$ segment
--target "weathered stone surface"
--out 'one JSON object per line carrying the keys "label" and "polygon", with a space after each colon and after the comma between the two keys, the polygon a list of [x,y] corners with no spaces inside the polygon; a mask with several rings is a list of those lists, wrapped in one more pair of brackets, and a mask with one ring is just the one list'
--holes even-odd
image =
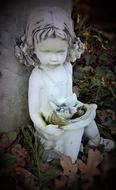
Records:
{"label": "weathered stone surface", "polygon": [[34,1],[25,0],[21,1],[17,0],[14,1],[12,0],[1,4],[0,17],[0,132],[7,131],[9,131],[25,125],[29,123],[28,104],[28,97],[27,93],[28,89],[28,79],[32,68],[29,68],[25,66],[18,63],[17,62],[14,55],[14,47],[16,38],[22,35],[24,31],[26,22],[29,14],[31,10],[40,4],[46,5],[46,1],[48,6],[49,5],[58,5],[62,6],[70,11],[71,2],[72,1],[68,0],[68,4],[67,1],[63,0],[64,1],[58,0],[60,1],[52,1],[46,0],[41,2],[40,0],[32,0]]}
{"label": "weathered stone surface", "polygon": [[21,2],[17,4],[13,2],[14,3],[5,4],[1,13],[0,20],[0,107],[1,111],[0,112],[0,132],[7,131],[9,131],[25,125],[29,123],[28,106],[28,101],[27,103],[28,98],[27,94],[28,86],[28,80],[30,73],[31,69],[19,64],[16,60],[14,54],[14,49],[15,41],[16,37],[19,37],[22,33],[23,35],[23,31],[25,24],[25,19],[26,21],[28,11],[24,11],[26,10],[26,3],[21,3]]}

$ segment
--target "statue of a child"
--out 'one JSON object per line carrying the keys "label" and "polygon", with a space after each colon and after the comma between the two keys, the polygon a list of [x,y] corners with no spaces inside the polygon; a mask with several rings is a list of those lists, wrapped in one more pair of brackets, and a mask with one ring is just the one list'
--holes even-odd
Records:
{"label": "statue of a child", "polygon": [[64,10],[58,7],[41,7],[33,11],[29,18],[27,25],[25,34],[17,44],[16,49],[16,55],[21,62],[24,61],[25,64],[35,66],[30,77],[29,82],[28,98],[29,110],[30,116],[32,120],[40,138],[45,148],[50,154],[52,149],[54,152],[64,154],[70,156],[74,163],[77,158],[80,147],[83,134],[84,134],[90,139],[88,143],[96,146],[100,144],[102,140],[103,141],[106,149],[108,151],[115,147],[113,141],[105,139],[101,140],[100,135],[98,129],[94,120],[96,113],[97,104],[83,104],[82,102],[78,101],[76,96],[72,90],[72,66],[70,62],[73,62],[80,57],[83,52],[83,45],[79,38],[76,37],[74,32],[72,20],[70,15]]}

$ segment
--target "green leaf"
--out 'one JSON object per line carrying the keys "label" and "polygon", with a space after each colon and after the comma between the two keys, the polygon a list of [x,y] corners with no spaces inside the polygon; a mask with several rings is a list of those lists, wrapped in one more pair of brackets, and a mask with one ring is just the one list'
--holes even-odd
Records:
{"label": "green leaf", "polygon": [[104,125],[110,128],[112,127],[116,127],[116,120],[110,120],[112,119],[108,120],[108,121],[104,123]]}
{"label": "green leaf", "polygon": [[35,165],[38,165],[41,160],[43,154],[44,148],[41,142],[40,141],[40,140],[37,133],[33,127],[32,126],[28,126],[24,128],[23,127],[22,131],[24,138],[23,137],[24,146],[30,153],[31,157],[34,161]]}
{"label": "green leaf", "polygon": [[97,67],[96,70],[95,77],[101,79],[103,76],[105,79],[114,80],[115,79],[115,75],[113,73],[109,68],[110,67],[102,66],[101,67]]}
{"label": "green leaf", "polygon": [[110,124],[110,127],[116,127],[116,120],[112,120]]}
{"label": "green leaf", "polygon": [[9,140],[14,141],[16,139],[17,135],[18,134],[14,131],[10,131],[12,132],[8,132],[7,135],[9,139]]}
{"label": "green leaf", "polygon": [[59,175],[59,171],[55,168],[53,168],[51,169],[45,173],[40,172],[39,177],[39,183],[40,187],[47,186],[51,181],[52,180],[58,176]]}
{"label": "green leaf", "polygon": [[99,124],[96,125],[98,126],[100,133],[100,135],[104,137],[105,138],[112,139],[112,138],[109,128]]}
{"label": "green leaf", "polygon": [[96,86],[100,86],[101,84],[101,83],[100,79],[95,76],[91,78],[91,83],[93,87]]}
{"label": "green leaf", "polygon": [[103,52],[105,53],[101,53],[99,56],[99,60],[102,62],[103,62],[107,63],[108,59],[108,55],[107,52]]}
{"label": "green leaf", "polygon": [[102,106],[106,106],[104,107],[109,108],[115,111],[116,111],[116,101],[113,97],[109,97],[109,96],[105,98],[103,102]]}
{"label": "green leaf", "polygon": [[97,58],[97,56],[93,53],[85,53],[84,56],[85,60],[87,65],[91,65],[95,63]]}
{"label": "green leaf", "polygon": [[78,79],[79,80],[83,79],[85,75],[83,67],[81,67],[79,66],[78,68],[74,70],[74,78]]}

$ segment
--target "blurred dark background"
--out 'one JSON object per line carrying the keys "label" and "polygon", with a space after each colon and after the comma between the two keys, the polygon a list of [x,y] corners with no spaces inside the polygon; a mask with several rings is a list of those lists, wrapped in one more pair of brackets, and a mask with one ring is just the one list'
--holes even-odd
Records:
{"label": "blurred dark background", "polygon": [[[76,14],[80,14],[82,19],[83,19],[86,24],[89,23],[89,25],[91,24],[95,24],[101,30],[111,39],[116,39],[116,12],[115,1],[113,0],[105,1],[107,0],[73,0],[73,5],[75,13]],[[18,0],[9,0],[11,1],[6,0],[2,0],[1,2],[0,9],[0,14],[2,14],[2,13],[5,9],[9,9],[11,5],[16,4],[16,2],[20,3],[19,2]],[[34,2],[34,0],[28,0],[28,3],[32,1]],[[25,0],[20,0],[20,2],[25,2]],[[38,2],[42,2],[39,0],[38,0]]]}
{"label": "blurred dark background", "polygon": [[73,11],[81,16],[82,22],[87,25],[87,24],[89,25],[93,24],[97,26],[96,27],[104,33],[104,35],[112,40],[114,40],[114,38],[116,42],[116,11],[115,1],[111,0],[108,1],[104,0],[74,0],[74,9]]}

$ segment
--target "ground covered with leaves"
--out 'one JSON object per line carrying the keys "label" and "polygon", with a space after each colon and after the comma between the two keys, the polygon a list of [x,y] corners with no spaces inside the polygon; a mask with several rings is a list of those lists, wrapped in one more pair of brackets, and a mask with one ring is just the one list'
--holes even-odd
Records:
{"label": "ground covered with leaves", "polygon": [[18,133],[14,131],[7,133],[2,133],[0,136],[1,141],[0,142],[0,189],[5,190],[65,190],[63,189],[70,190],[93,190],[102,189],[109,190],[114,189],[113,186],[115,184],[116,172],[116,151],[114,150],[108,153],[104,152],[104,147],[100,146],[96,148],[86,145],[84,149],[84,154],[80,155],[76,162],[73,165],[70,157],[65,156],[61,159],[52,161],[48,163],[48,162],[43,161],[42,157],[44,149],[36,135],[34,128],[31,126],[29,126],[24,128]]}
{"label": "ground covered with leaves", "polygon": [[[64,189],[69,190],[102,190],[100,189],[109,190],[114,189],[113,185],[115,184],[116,176],[116,150],[109,152],[104,152],[104,147],[100,146],[96,148],[88,146],[85,140],[84,153],[79,155],[79,157],[73,165],[71,159],[66,156],[60,160],[55,160],[48,163],[43,161],[42,157],[44,149],[36,135],[33,126],[29,125],[20,130],[13,131],[8,133],[0,133],[0,190],[62,190]],[[96,120],[100,133],[102,137],[112,139],[116,142],[116,82],[115,78],[116,70],[116,46],[93,26],[84,26],[78,14],[76,16],[76,22],[75,31],[80,37],[84,43],[85,47],[85,52],[80,59],[73,63],[73,89],[79,100],[85,103],[96,103],[98,106]]]}

